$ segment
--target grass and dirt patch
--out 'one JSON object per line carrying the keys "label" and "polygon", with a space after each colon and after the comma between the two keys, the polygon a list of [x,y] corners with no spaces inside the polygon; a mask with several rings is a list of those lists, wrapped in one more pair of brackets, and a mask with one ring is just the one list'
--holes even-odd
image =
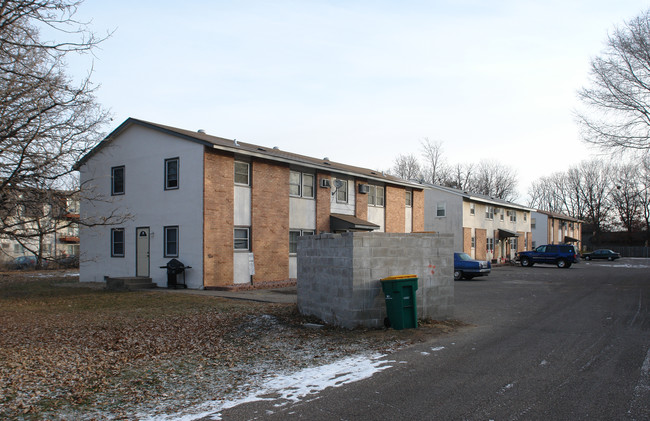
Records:
{"label": "grass and dirt patch", "polygon": [[347,355],[365,352],[386,352],[454,330],[462,324],[455,322],[424,321],[419,329],[402,331],[361,329],[348,330],[331,327],[316,330],[303,327],[304,322],[319,322],[299,315],[295,305],[258,303],[198,295],[165,293],[155,291],[119,292],[107,291],[92,284],[84,285],[62,272],[51,272],[44,276],[34,273],[7,272],[0,275],[0,419],[133,419],[145,414],[152,415],[172,412],[204,401],[244,392],[259,380],[278,372],[293,371],[330,362]]}

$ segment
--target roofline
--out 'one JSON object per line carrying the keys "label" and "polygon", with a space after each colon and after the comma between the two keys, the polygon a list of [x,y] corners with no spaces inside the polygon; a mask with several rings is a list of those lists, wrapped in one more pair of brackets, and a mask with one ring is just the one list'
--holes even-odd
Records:
{"label": "roofline", "polygon": [[[165,128],[153,123],[129,117],[75,164],[72,169],[78,170],[93,156],[101,149],[117,137],[130,126],[135,124],[176,137],[181,138],[201,144],[211,149],[231,152],[236,154],[254,157],[279,162],[298,165],[304,167],[317,169],[332,173],[347,175],[383,183],[424,190],[425,187],[420,184],[406,180],[394,180],[382,177],[377,177],[345,169],[331,167],[330,164],[323,164],[319,165],[312,162],[295,159],[288,157],[280,157],[270,154],[242,149],[236,146],[232,146],[221,145],[209,142],[196,137]],[[238,145],[234,140],[211,136],[216,139],[233,142],[233,145]],[[362,170],[375,171],[371,169],[358,167]],[[303,157],[317,160],[317,158],[305,156]],[[301,155],[288,152],[293,155],[300,156]],[[340,165],[351,166],[353,165],[341,164]],[[254,146],[259,145],[247,144]],[[334,165],[338,164],[333,162]]]}
{"label": "roofline", "polygon": [[434,189],[439,190],[462,197],[462,198],[474,201],[491,204],[502,207],[509,207],[517,209],[531,212],[536,211],[536,209],[521,205],[515,203],[500,199],[491,198],[487,198],[479,196],[470,192],[466,192],[456,189],[448,187],[425,183],[421,184],[425,186],[430,189]]}
{"label": "roofline", "polygon": [[584,221],[570,216],[555,212],[544,211],[542,210],[536,209],[535,212],[543,214],[549,217],[551,217],[557,219],[563,219],[571,221],[576,222],[584,223]]}

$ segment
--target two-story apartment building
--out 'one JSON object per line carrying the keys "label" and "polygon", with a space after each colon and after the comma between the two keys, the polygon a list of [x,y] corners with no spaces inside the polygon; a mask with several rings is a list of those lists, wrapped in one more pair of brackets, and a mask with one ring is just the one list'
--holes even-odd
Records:
{"label": "two-story apartment building", "polygon": [[458,252],[464,252],[479,260],[494,260],[501,261],[514,259],[515,252],[531,248],[532,242],[530,214],[533,209],[510,202],[486,196],[437,185],[425,184],[425,221],[424,225],[425,231],[433,231],[454,234],[454,250]]}
{"label": "two-story apartment building", "polygon": [[288,280],[296,277],[297,236],[324,232],[363,231],[403,232],[422,231],[424,226],[424,195],[422,186],[371,170],[286,152],[274,147],[265,147],[209,135],[202,131],[190,131],[129,118],[109,135],[76,165],[85,194],[81,206],[81,221],[117,215],[125,217],[120,223],[108,225],[82,226],[80,233],[82,249],[80,272],[81,281],[102,281],[105,276],[116,277],[138,276],[149,277],[159,286],[166,286],[166,271],[162,268],[172,257],[193,268],[186,271],[186,282],[190,288],[214,288]]}
{"label": "two-story apartment building", "polygon": [[580,250],[582,243],[582,221],[559,213],[536,210],[531,214],[532,242],[532,247],[547,244],[552,244],[575,243]]}
{"label": "two-story apartment building", "polygon": [[74,192],[53,190],[49,191],[32,189],[17,189],[4,193],[9,196],[0,216],[8,232],[15,232],[15,236],[0,236],[0,263],[10,263],[15,257],[39,255],[44,259],[50,261],[79,254],[78,219],[78,200]]}

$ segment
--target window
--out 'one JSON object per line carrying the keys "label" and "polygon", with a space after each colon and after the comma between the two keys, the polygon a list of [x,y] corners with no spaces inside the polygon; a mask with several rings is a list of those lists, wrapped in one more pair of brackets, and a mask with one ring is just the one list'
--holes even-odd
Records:
{"label": "window", "polygon": [[178,226],[168,226],[164,228],[164,257],[178,257],[178,230],[179,232]]}
{"label": "window", "polygon": [[125,168],[123,165],[118,167],[111,167],[111,195],[121,195],[125,193]]}
{"label": "window", "polygon": [[475,205],[474,203],[470,203],[470,215],[474,216],[475,214]]}
{"label": "window", "polygon": [[493,251],[494,249],[494,238],[487,238],[487,251]]}
{"label": "window", "polygon": [[339,184],[342,186],[338,187],[337,186],[336,195],[336,201],[339,203],[347,203],[348,201],[348,181],[346,180],[336,179],[335,184]]}
{"label": "window", "polygon": [[524,212],[523,214],[524,222],[528,221],[527,220],[527,212]]}
{"label": "window", "polygon": [[503,221],[504,221],[504,209],[497,209],[497,213],[501,214],[500,215],[500,220]]}
{"label": "window", "polygon": [[384,187],[381,186],[369,185],[368,205],[371,206],[383,207],[385,202]]}
{"label": "window", "polygon": [[297,253],[297,249],[298,237],[300,236],[311,235],[315,234],[313,230],[291,230],[289,233],[289,253],[291,254],[295,254]]}
{"label": "window", "polygon": [[250,164],[245,162],[235,161],[234,165],[234,172],[235,170],[234,179],[235,184],[250,185],[250,179],[249,175],[250,171]]}
{"label": "window", "polygon": [[314,196],[314,182],[315,178],[313,174],[309,174],[303,173],[302,176],[302,196],[306,198],[313,198]]}
{"label": "window", "polygon": [[249,228],[234,228],[234,250],[249,250],[249,243],[250,245],[249,236]]}
{"label": "window", "polygon": [[301,176],[300,172],[290,171],[290,195],[300,197],[301,195]]}
{"label": "window", "polygon": [[476,240],[475,236],[472,236],[471,239],[471,248],[474,249],[476,248]]}
{"label": "window", "polygon": [[170,159],[165,159],[165,190],[178,189],[179,187],[179,158],[174,158]]}
{"label": "window", "polygon": [[536,247],[536,241],[532,241],[532,248],[535,249]]}
{"label": "window", "polygon": [[509,209],[508,214],[510,222],[516,222],[516,211],[512,210],[510,211]]}
{"label": "window", "polygon": [[446,215],[446,204],[445,202],[441,202],[437,204],[437,211],[436,216],[439,217],[445,217]]}
{"label": "window", "polygon": [[510,244],[511,250],[517,250],[518,246],[518,238],[516,237],[514,237],[510,239]]}
{"label": "window", "polygon": [[490,219],[490,220],[494,219],[494,207],[490,206],[486,206],[486,211],[485,215],[486,219]]}
{"label": "window", "polygon": [[531,229],[535,229],[536,227],[536,218],[531,218]]}
{"label": "window", "polygon": [[124,232],[124,228],[116,228],[111,230],[111,257],[124,257],[125,255]]}
{"label": "window", "polygon": [[406,207],[412,207],[412,191],[406,191],[405,193]]}
{"label": "window", "polygon": [[314,198],[314,174],[302,173],[295,171],[290,171],[290,195],[295,197]]}

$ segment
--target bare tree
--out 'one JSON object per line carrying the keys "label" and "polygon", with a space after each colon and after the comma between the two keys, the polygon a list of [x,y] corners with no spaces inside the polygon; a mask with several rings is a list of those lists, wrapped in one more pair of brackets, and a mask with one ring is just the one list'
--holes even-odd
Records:
{"label": "bare tree", "polygon": [[423,153],[425,164],[422,169],[424,174],[425,181],[432,184],[442,184],[446,176],[445,165],[443,157],[442,141],[432,141],[425,137],[422,142]]}
{"label": "bare tree", "polygon": [[639,170],[640,174],[639,179],[640,184],[639,201],[641,211],[641,215],[645,224],[645,229],[649,241],[650,239],[650,152],[645,152],[641,158],[640,162],[641,162]]}
{"label": "bare tree", "polygon": [[584,205],[584,220],[594,225],[594,229],[596,233],[602,232],[609,222],[611,215],[612,205],[610,193],[612,189],[611,170],[610,166],[602,160],[593,160],[589,161],[584,161],[576,168],[579,175],[579,184],[577,188],[577,194],[580,200]]}
{"label": "bare tree", "polygon": [[481,161],[478,165],[471,182],[470,188],[473,192],[505,200],[514,200],[517,196],[516,188],[517,186],[517,176],[515,170],[497,162],[491,161]]}
{"label": "bare tree", "polygon": [[[38,224],[40,209],[46,204],[33,201],[42,193],[54,190],[70,191],[76,189],[71,167],[100,140],[102,128],[108,119],[108,114],[96,102],[89,75],[75,84],[65,73],[65,59],[71,54],[91,53],[101,40],[89,30],[87,24],[73,18],[81,2],[72,0],[9,0],[0,2],[0,210],[0,235],[17,240],[31,235],[25,227],[31,222]],[[60,35],[61,42],[41,41],[38,26],[47,27]],[[16,220],[17,215],[31,215],[37,220]],[[41,224],[40,235],[53,228]]]}
{"label": "bare tree", "polygon": [[612,169],[615,175],[614,186],[612,189],[612,198],[613,208],[617,211],[621,226],[629,232],[637,231],[641,224],[641,206],[640,201],[641,185],[639,182],[640,170],[638,165],[631,163],[619,164]]}
{"label": "bare tree", "polygon": [[541,210],[550,212],[563,213],[566,211],[566,200],[558,186],[564,186],[564,182],[566,175],[562,173],[557,173],[547,177],[543,177],[532,183],[528,190],[529,198],[528,206]]}
{"label": "bare tree", "polygon": [[422,178],[422,173],[420,165],[417,159],[412,153],[408,155],[400,155],[395,159],[393,167],[390,171],[390,173],[396,176],[406,180],[413,180]]}
{"label": "bare tree", "polygon": [[617,28],[608,38],[606,49],[591,62],[591,86],[581,89],[578,94],[586,109],[577,113],[578,120],[584,140],[606,149],[650,149],[650,11],[645,11],[621,27]]}

